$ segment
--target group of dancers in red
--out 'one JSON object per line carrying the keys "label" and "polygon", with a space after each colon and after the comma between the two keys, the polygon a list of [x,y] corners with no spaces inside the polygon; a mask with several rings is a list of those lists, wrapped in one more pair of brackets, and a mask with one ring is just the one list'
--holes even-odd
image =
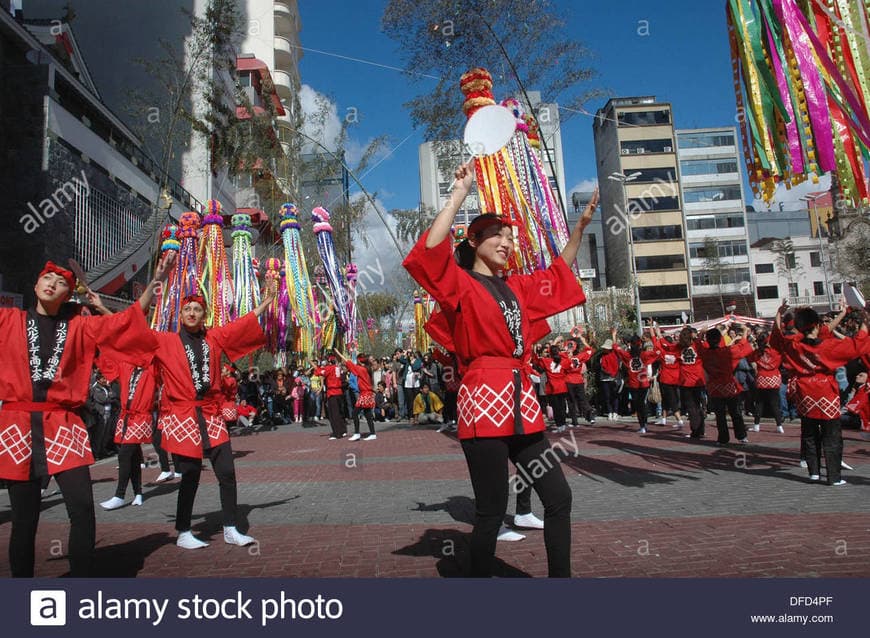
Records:
{"label": "group of dancers in red", "polygon": [[[191,531],[191,516],[204,458],[209,457],[219,483],[225,542],[241,546],[256,542],[236,527],[236,480],[221,381],[222,356],[234,361],[266,344],[258,318],[275,294],[268,289],[259,308],[223,327],[204,329],[205,301],[194,295],[183,300],[179,333],[157,333],[144,320],[156,286],[171,265],[171,258],[161,263],[139,302],[119,314],[84,315],[79,304],[67,303],[75,285],[73,273],[49,262],[36,280],[36,306],[28,310],[0,309],[0,478],[6,482],[13,514],[9,553],[12,576],[33,577],[41,489],[47,476],[53,476],[61,489],[70,518],[69,558],[72,577],[91,574],[95,541],[95,514],[89,467],[94,461],[78,410],[84,403],[95,358],[116,371],[122,391],[122,408],[116,433],[123,489],[137,458],[134,449],[150,439],[153,400],[159,385],[158,427],[164,449],[175,456],[180,479],[176,516],[177,546],[188,550],[207,546]],[[549,268],[526,275],[502,276],[515,247],[513,223],[494,213],[480,214],[469,226],[466,238],[454,248],[453,221],[474,180],[472,165],[461,165],[449,200],[403,262],[410,275],[439,303],[427,326],[432,337],[454,356],[462,380],[457,399],[457,428],[475,496],[476,518],[470,541],[470,576],[492,575],[497,538],[509,502],[508,460],[529,475],[544,507],[544,536],[549,576],[570,577],[572,493],[559,463],[539,463],[553,453],[545,433],[544,413],[532,379],[535,364],[557,379],[562,366],[577,370],[591,349],[587,343],[567,357],[556,348],[536,358],[533,346],[550,332],[546,318],[585,302],[583,289],[571,268],[597,203],[597,193],[579,218],[561,254]],[[689,414],[692,438],[704,436],[703,388],[716,414],[720,443],[729,441],[725,413],[731,414],[738,440],[747,437],[736,398],[742,390],[734,375],[735,363],[746,356],[756,361],[764,388],[777,389],[780,363],[791,372],[790,389],[800,414],[810,479],[819,481],[821,457],[825,458],[828,484],[838,485],[842,445],[839,426],[840,398],[833,371],[850,360],[870,354],[866,320],[855,336],[841,338],[824,329],[815,310],[795,309],[789,326],[782,320],[786,307],[779,310],[770,338],[753,348],[743,332],[727,344],[716,328],[699,337],[686,327],[675,340],[652,328],[648,347],[636,336],[624,350],[614,335],[603,346],[602,369],[613,370],[614,359],[626,366],[633,404],[644,429],[648,366],[658,358],[669,372],[668,393],[678,392]],[[359,404],[374,436],[370,418],[371,384],[362,390]],[[349,365],[364,378],[365,361]],[[323,368],[329,398],[331,373]],[[98,296],[88,291],[89,300],[99,307]],[[334,424],[333,438],[344,433]]]}

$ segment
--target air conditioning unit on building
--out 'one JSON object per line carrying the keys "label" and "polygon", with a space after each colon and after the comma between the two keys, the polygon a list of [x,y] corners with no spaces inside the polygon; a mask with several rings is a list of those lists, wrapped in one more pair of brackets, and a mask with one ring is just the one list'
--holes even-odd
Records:
{"label": "air conditioning unit on building", "polygon": [[641,154],[645,153],[645,148],[641,147],[639,148],[637,148],[636,151],[637,154]]}
{"label": "air conditioning unit on building", "polygon": [[621,151],[622,155],[626,155],[631,153],[631,149],[627,148],[623,148]]}
{"label": "air conditioning unit on building", "polygon": [[665,151],[663,152],[672,152],[672,147],[670,146],[665,146],[663,150]]}

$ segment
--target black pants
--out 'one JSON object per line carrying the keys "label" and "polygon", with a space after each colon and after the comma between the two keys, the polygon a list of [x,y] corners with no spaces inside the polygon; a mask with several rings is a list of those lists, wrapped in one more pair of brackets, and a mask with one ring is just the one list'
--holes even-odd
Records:
{"label": "black pants", "polygon": [[781,410],[779,389],[760,389],[756,388],[755,393],[754,424],[758,425],[767,406],[773,415],[777,426],[781,426],[783,421]]}
{"label": "black pants", "polygon": [[119,478],[115,496],[122,499],[125,497],[127,485],[131,482],[134,496],[142,494],[142,473],[141,464],[144,460],[140,444],[120,444],[117,458],[119,466]]}
{"label": "black pants", "polygon": [[532,513],[531,500],[532,486],[527,484],[523,483],[520,490],[516,492],[516,509],[515,514],[519,516]]}
{"label": "black pants", "polygon": [[732,422],[735,436],[738,440],[746,438],[747,433],[739,394],[731,397],[709,397],[709,404],[716,416],[718,435],[717,441],[720,443],[728,443],[730,439],[726,415],[726,411],[730,415]]}
{"label": "black pants", "polygon": [[662,398],[662,405],[663,415],[676,415],[681,413],[679,393],[679,387],[671,384],[660,383],[660,386]]}
{"label": "black pants", "polygon": [[456,390],[451,392],[445,392],[443,414],[446,422],[454,422],[458,421],[457,410],[457,401],[458,393]]}
{"label": "black pants", "polygon": [[360,431],[360,420],[359,416],[361,412],[364,414],[370,434],[374,435],[375,433],[373,414],[373,408],[365,408],[355,407],[353,415],[354,430],[357,435]]}
{"label": "black pants", "polygon": [[[70,522],[68,545],[68,556],[70,564],[70,577],[87,577],[91,573],[95,540],[95,515],[90,473],[88,466],[81,466],[53,475],[62,492]],[[12,524],[9,547],[9,559],[12,577],[34,577],[36,534],[40,515],[42,478],[28,481],[8,481],[8,490],[12,513]]]}
{"label": "black pants", "polygon": [[556,427],[561,427],[565,425],[566,421],[566,405],[567,393],[563,393],[559,394],[551,394],[547,395],[547,402],[552,407],[553,415]]}
{"label": "black pants", "polygon": [[615,380],[613,381],[602,381],[601,385],[603,405],[606,414],[618,413],[618,394]]}
{"label": "black pants", "polygon": [[704,386],[698,386],[690,387],[681,385],[680,390],[681,403],[683,408],[688,411],[691,434],[691,438],[699,439],[703,437],[705,433],[705,414],[703,404],[703,398]]}
{"label": "black pants", "polygon": [[404,394],[404,402],[406,413],[405,418],[409,419],[413,419],[413,404],[417,393],[419,392],[419,388],[408,388],[403,386],[401,389]]}
{"label": "black pants", "polygon": [[843,446],[841,424],[839,419],[827,420],[811,419],[807,417],[801,417],[801,431],[802,441],[805,447],[809,475],[820,475],[821,456],[824,454],[828,485],[833,484],[841,479],[841,467]]}
{"label": "black pants", "polygon": [[629,388],[632,407],[637,415],[639,426],[645,428],[647,424],[647,407],[646,405],[649,388]]}
{"label": "black pants", "polygon": [[339,438],[347,433],[347,425],[342,412],[342,404],[345,400],[344,394],[327,397],[327,408],[328,416],[332,430],[332,436]]}
{"label": "black pants", "polygon": [[[157,420],[155,419],[152,431],[152,437],[153,447],[158,456],[161,472],[170,472],[169,455],[162,447],[162,431],[157,428]],[[177,461],[177,458],[172,460]]]}
{"label": "black pants", "polygon": [[576,425],[580,414],[588,421],[592,420],[593,414],[592,408],[587,399],[585,388],[585,384],[572,384],[567,384],[568,394],[567,396],[569,416],[573,424]]}
{"label": "black pants", "polygon": [[[570,561],[571,535],[570,519],[572,494],[555,453],[542,433],[504,437],[464,439],[462,445],[467,462],[475,496],[476,518],[471,538],[471,577],[488,577],[492,575],[498,533],[508,507],[509,487],[507,477],[509,459],[516,465],[521,476],[526,475],[533,483],[533,487],[544,505],[544,536],[550,577],[571,577]],[[544,474],[534,479],[529,466],[534,459],[536,474],[540,474],[540,464],[546,468]]]}
{"label": "black pants", "polygon": [[[232,449],[229,441],[218,446],[203,451],[203,455],[210,459],[214,473],[219,483],[220,499],[224,526],[236,526],[237,488]],[[191,521],[194,502],[200,479],[203,460],[199,458],[176,455],[176,470],[182,474],[178,497],[175,529],[180,532],[190,531]]]}

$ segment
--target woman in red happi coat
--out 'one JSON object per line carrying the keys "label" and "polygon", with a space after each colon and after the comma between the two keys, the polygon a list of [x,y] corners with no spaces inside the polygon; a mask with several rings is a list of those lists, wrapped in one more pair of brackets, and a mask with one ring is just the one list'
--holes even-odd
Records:
{"label": "woman in red happi coat", "polygon": [[754,419],[754,431],[759,432],[761,417],[766,407],[774,414],[777,432],[783,433],[780,393],[782,378],[780,370],[782,362],[782,357],[778,350],[769,344],[769,333],[765,332],[758,337],[756,350],[747,357],[747,361],[755,367],[756,373]]}
{"label": "woman in red happi coat", "polygon": [[459,167],[449,201],[403,262],[412,277],[433,296],[449,321],[454,349],[464,373],[458,397],[458,433],[469,469],[476,500],[476,520],[471,540],[471,573],[475,576],[491,576],[497,535],[508,505],[507,471],[509,459],[535,478],[533,485],[545,506],[545,538],[550,576],[570,576],[570,529],[571,491],[543,433],[545,424],[529,374],[532,345],[530,339],[532,323],[585,302],[582,287],[568,265],[575,260],[585,226],[590,222],[597,202],[597,195],[579,219],[563,252],[548,269],[525,275],[499,277],[514,250],[512,226],[496,214],[479,215],[468,227],[468,240],[457,249],[458,263],[454,256],[450,230],[456,214],[472,185],[474,174],[470,164]]}
{"label": "woman in red happi coat", "polygon": [[708,403],[716,415],[718,435],[717,442],[724,445],[731,440],[727,425],[726,411],[730,414],[735,436],[740,443],[748,442],[746,428],[739,399],[744,389],[733,374],[740,360],[750,355],[754,346],[748,341],[749,327],[744,325],[740,335],[729,345],[722,345],[722,334],[717,327],[707,330],[705,337],[706,343],[697,342],[707,380]]}
{"label": "woman in red happi coat", "polygon": [[371,366],[368,355],[360,353],[357,358],[358,364],[337,352],[338,356],[342,359],[349,372],[356,375],[358,383],[359,395],[355,403],[353,415],[354,433],[349,440],[355,441],[360,439],[360,412],[365,416],[369,432],[364,440],[368,441],[377,439],[374,426],[374,417],[373,410],[375,402],[375,398],[372,385]]}
{"label": "woman in red happi coat", "polygon": [[620,359],[627,371],[627,384],[630,395],[632,407],[636,413],[639,425],[639,433],[645,435],[647,422],[647,397],[650,385],[649,367],[660,358],[661,353],[658,349],[644,350],[641,337],[634,335],[630,342],[629,351],[625,351],[618,343],[616,328],[611,328],[611,335],[613,350]]}
{"label": "woman in red happi coat", "polygon": [[690,439],[703,439],[705,432],[705,412],[703,406],[703,395],[705,387],[705,375],[702,361],[699,352],[699,346],[695,340],[696,330],[689,326],[685,326],[680,332],[676,342],[672,343],[662,338],[659,327],[654,325],[655,337],[654,346],[665,354],[671,354],[679,358],[680,368],[679,382],[680,396],[680,405],[688,413],[690,425]]}
{"label": "woman in red happi coat", "polygon": [[236,527],[237,486],[230,439],[222,412],[226,400],[221,381],[221,359],[224,354],[231,361],[235,361],[263,346],[267,339],[257,319],[271,301],[275,291],[268,288],[260,305],[242,317],[224,326],[204,329],[205,300],[198,296],[189,296],[182,301],[180,333],[154,332],[158,345],[155,361],[163,385],[160,401],[158,427],[161,431],[163,448],[176,455],[176,470],[181,473],[175,527],[179,534],[176,545],[185,549],[197,549],[208,545],[193,536],[191,530],[192,510],[201,474],[203,457],[209,457],[220,488],[220,497],[223,520],[224,539],[228,544],[245,545],[255,542],[253,538],[239,532]]}
{"label": "woman in red happi coat", "polygon": [[327,362],[315,369],[314,375],[323,377],[326,391],[327,407],[327,412],[332,432],[328,440],[339,440],[347,435],[347,426],[341,410],[342,401],[344,401],[344,393],[342,387],[342,374],[341,367],[337,365],[335,355],[329,355]]}
{"label": "woman in red happi coat", "polygon": [[[156,345],[143,314],[157,281],[152,282],[140,302],[113,316],[83,316],[80,305],[67,303],[75,286],[75,275],[49,261],[35,283],[36,306],[28,310],[0,309],[0,478],[7,482],[12,515],[9,555],[11,572],[14,577],[32,577],[34,572],[35,541],[41,506],[42,481],[53,475],[62,492],[70,520],[68,552],[71,576],[81,577],[90,575],[95,538],[95,514],[89,467],[94,461],[86,428],[79,414],[86,401],[91,373],[98,348],[116,358],[138,365],[148,365]],[[160,267],[157,276],[161,277],[166,268]]]}
{"label": "woman in red happi coat", "polygon": [[832,338],[820,338],[820,318],[812,308],[800,308],[794,314],[794,326],[800,334],[800,339],[787,338],[782,332],[782,316],[788,306],[784,303],[777,312],[770,343],[782,353],[784,367],[790,372],[793,379],[798,413],[801,419],[801,434],[806,453],[806,458],[810,480],[816,481],[820,480],[821,455],[825,456],[828,485],[845,485],[840,475],[842,460],[842,435],[840,421],[841,411],[839,387],[834,375],[837,368],[870,352],[870,339],[867,332],[867,318],[865,312],[864,321],[857,336],[842,339]]}

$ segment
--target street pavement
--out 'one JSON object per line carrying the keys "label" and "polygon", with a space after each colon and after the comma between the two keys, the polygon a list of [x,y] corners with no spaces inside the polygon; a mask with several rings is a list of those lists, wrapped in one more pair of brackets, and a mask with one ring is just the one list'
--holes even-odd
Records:
{"label": "street pavement", "polygon": [[[468,561],[468,540],[474,515],[473,495],[462,450],[454,434],[437,433],[434,427],[397,423],[379,424],[377,441],[329,441],[326,423],[310,427],[295,424],[232,438],[239,489],[239,528],[257,538],[258,544],[243,548],[224,544],[217,484],[209,468],[204,471],[194,510],[193,532],[212,544],[201,550],[183,550],[175,547],[174,521],[178,481],[154,484],[159,468],[143,469],[145,505],[106,512],[97,505],[96,577],[462,577]],[[844,431],[847,486],[835,487],[811,482],[799,463],[799,422],[786,423],[784,435],[775,433],[773,424],[765,419],[760,433],[750,432],[750,443],[716,446],[712,417],[707,420],[707,440],[691,441],[668,427],[650,425],[648,435],[638,435],[636,424],[626,417],[620,422],[602,421],[547,435],[558,450],[574,497],[572,517],[572,568],[576,577],[866,577],[870,575],[870,446],[853,431]],[[54,481],[45,493],[37,543],[36,576],[55,577],[66,574],[67,513]],[[522,542],[498,542],[498,576],[546,576],[546,559],[542,531],[530,530]],[[114,457],[92,466],[95,502],[113,496],[118,469]],[[9,577],[7,547],[11,528],[8,494],[0,491],[0,577]],[[543,519],[543,508],[535,495],[532,510]]]}

